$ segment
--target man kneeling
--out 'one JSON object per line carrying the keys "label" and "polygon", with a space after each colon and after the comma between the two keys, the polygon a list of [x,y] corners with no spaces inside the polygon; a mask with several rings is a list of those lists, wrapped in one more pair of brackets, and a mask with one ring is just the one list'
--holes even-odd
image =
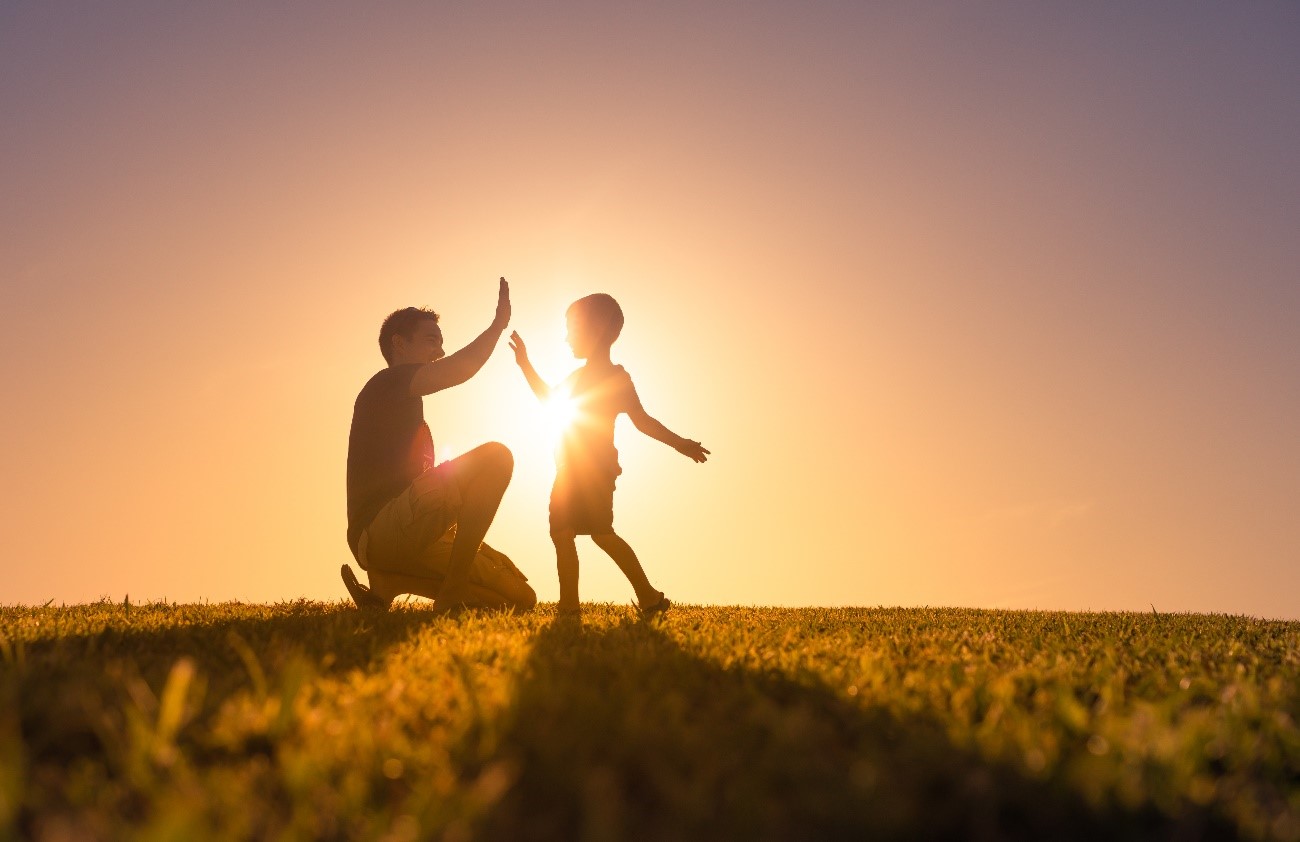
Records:
{"label": "man kneeling", "polygon": [[436,312],[411,307],[391,313],[382,325],[378,344],[388,365],[368,381],[356,400],[349,441],[347,473],[348,543],[359,565],[369,573],[370,587],[362,586],[346,563],[340,571],[350,594],[360,607],[387,607],[396,596],[410,592],[435,599],[434,611],[451,611],[463,607],[532,608],[537,595],[507,557],[482,543],[513,472],[513,458],[506,446],[492,441],[435,467],[433,438],[423,415],[422,397],[464,383],[483,367],[510,319],[509,289],[503,277],[494,320],[486,331],[464,348],[447,357]]}

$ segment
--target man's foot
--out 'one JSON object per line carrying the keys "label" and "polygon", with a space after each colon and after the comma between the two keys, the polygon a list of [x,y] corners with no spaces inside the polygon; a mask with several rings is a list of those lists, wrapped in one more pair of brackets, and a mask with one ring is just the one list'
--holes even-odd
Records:
{"label": "man's foot", "polygon": [[346,563],[341,566],[340,572],[344,584],[358,608],[368,610],[379,610],[386,611],[391,603],[391,598],[385,599],[375,593],[369,588],[361,584],[350,566]]}
{"label": "man's foot", "polygon": [[658,601],[649,605],[641,604],[639,608],[642,618],[647,620],[659,615],[665,614],[671,606],[670,600],[660,591]]}
{"label": "man's foot", "polygon": [[434,615],[440,616],[444,615],[454,617],[458,617],[466,611],[474,607],[468,605],[463,602],[454,602],[446,600],[435,600],[431,610]]}
{"label": "man's foot", "polygon": [[557,604],[556,615],[557,619],[566,620],[574,620],[581,619],[582,611],[579,605],[570,606],[560,605]]}
{"label": "man's foot", "polygon": [[434,614],[446,614],[457,616],[466,610],[477,609],[497,609],[510,607],[509,603],[499,594],[471,584],[463,584],[456,586],[442,586],[436,596],[432,609]]}

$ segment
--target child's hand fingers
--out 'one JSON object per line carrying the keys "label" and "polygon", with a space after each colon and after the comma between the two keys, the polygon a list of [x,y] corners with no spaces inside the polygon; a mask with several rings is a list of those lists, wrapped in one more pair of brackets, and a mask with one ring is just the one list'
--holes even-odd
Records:
{"label": "child's hand fingers", "polygon": [[693,440],[687,440],[686,446],[681,449],[681,452],[689,458],[698,463],[703,463],[707,461],[707,455],[711,452],[704,448],[701,443]]}

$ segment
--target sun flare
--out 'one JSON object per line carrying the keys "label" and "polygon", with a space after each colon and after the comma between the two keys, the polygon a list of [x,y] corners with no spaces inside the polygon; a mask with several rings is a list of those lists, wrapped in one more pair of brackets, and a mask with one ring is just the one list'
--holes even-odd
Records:
{"label": "sun flare", "polygon": [[576,402],[566,393],[555,391],[543,404],[543,416],[546,429],[553,440],[557,440],[572,423],[576,419],[577,413]]}

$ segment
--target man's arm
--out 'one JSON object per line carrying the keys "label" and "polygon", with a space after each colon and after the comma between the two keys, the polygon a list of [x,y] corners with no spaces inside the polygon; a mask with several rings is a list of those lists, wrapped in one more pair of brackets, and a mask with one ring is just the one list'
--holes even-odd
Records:
{"label": "man's arm", "polygon": [[515,353],[516,361],[530,387],[539,400],[544,402],[549,399],[551,388],[537,373],[528,356],[526,346],[518,332],[512,332],[509,343],[511,350]]}
{"label": "man's arm", "polygon": [[700,442],[687,439],[674,433],[659,421],[648,414],[642,405],[629,378],[628,385],[630,395],[628,415],[637,429],[644,434],[671,447],[683,455],[699,463],[705,462],[710,451],[704,448]]}
{"label": "man's arm", "polygon": [[497,307],[493,322],[485,331],[463,348],[450,355],[426,364],[416,371],[410,383],[410,395],[415,396],[428,395],[466,382],[480,370],[488,359],[509,322],[511,311],[508,283],[501,277]]}

